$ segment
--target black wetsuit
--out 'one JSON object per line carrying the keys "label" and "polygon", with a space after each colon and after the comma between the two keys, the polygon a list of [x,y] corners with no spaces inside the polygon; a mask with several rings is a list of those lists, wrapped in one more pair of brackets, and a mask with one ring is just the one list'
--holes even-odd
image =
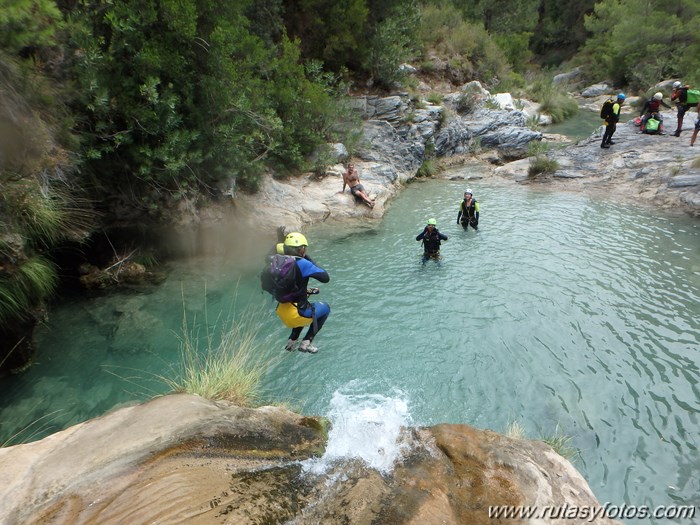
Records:
{"label": "black wetsuit", "polygon": [[416,241],[423,241],[424,251],[424,258],[436,257],[439,255],[441,240],[448,240],[447,235],[440,233],[437,228],[433,228],[431,232],[427,226],[416,238]]}
{"label": "black wetsuit", "polygon": [[466,204],[466,199],[461,202],[459,213],[458,211],[457,223],[462,225],[466,230],[471,225],[476,230],[478,229],[479,215],[479,207],[476,199],[472,198],[468,207]]}

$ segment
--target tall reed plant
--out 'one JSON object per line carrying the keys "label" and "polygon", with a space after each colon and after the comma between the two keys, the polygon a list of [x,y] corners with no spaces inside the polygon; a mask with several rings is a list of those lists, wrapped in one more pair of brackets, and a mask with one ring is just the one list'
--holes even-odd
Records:
{"label": "tall reed plant", "polygon": [[180,359],[172,377],[163,377],[164,382],[175,392],[195,394],[207,399],[230,401],[241,406],[257,406],[262,399],[260,384],[261,380],[271,367],[279,361],[281,357],[273,357],[265,352],[265,338],[260,337],[262,317],[257,309],[247,310],[241,314],[232,314],[224,321],[219,317],[211,329],[207,323],[205,310],[205,321],[206,333],[201,335],[200,324],[195,318],[190,322],[184,313],[182,324],[182,333],[179,337],[180,343]]}
{"label": "tall reed plant", "polygon": [[30,314],[32,309],[39,303],[49,298],[53,293],[57,285],[58,279],[56,268],[50,261],[39,256],[35,256],[21,263],[13,272],[0,274],[0,325]]}

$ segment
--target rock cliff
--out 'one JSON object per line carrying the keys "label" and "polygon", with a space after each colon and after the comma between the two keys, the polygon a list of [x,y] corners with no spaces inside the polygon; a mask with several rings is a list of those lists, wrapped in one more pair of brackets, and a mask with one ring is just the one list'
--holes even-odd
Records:
{"label": "rock cliff", "polygon": [[[566,519],[574,509],[600,513],[601,508],[584,480],[571,464],[542,442],[515,439],[463,425],[441,425],[425,428],[406,428],[401,432],[402,452],[389,472],[380,472],[353,458],[336,459],[321,470],[306,468],[306,459],[322,457],[326,443],[326,422],[319,418],[301,416],[280,408],[268,407],[249,409],[184,394],[161,397],[75,426],[34,443],[0,449],[0,524],[63,524],[135,525],[148,523],[227,524],[235,525],[288,523],[305,524],[505,524],[520,523],[543,524],[616,524],[606,517]],[[489,508],[500,506],[532,506],[550,515],[523,520],[489,517]]]}

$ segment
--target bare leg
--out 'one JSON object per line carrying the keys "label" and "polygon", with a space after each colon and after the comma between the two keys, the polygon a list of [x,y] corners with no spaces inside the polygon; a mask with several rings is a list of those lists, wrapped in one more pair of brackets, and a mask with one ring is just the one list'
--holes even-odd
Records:
{"label": "bare leg", "polygon": [[374,207],[374,203],[364,191],[358,191],[357,193],[363,200],[365,204],[372,208]]}
{"label": "bare leg", "polygon": [[693,132],[692,136],[691,137],[690,146],[694,146],[695,141],[699,131],[700,131],[700,130],[696,128]]}

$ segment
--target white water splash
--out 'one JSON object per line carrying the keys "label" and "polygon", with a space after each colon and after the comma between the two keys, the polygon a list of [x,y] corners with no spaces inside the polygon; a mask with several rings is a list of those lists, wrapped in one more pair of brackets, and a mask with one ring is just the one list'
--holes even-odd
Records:
{"label": "white water splash", "polygon": [[347,394],[336,391],[331,399],[328,417],[332,424],[325,453],[322,457],[303,462],[303,470],[316,474],[326,473],[332,465],[339,460],[360,459],[368,466],[386,474],[391,471],[395,462],[401,455],[403,449],[406,445],[401,443],[400,438],[401,430],[409,424],[408,402],[399,395],[395,398],[374,394]]}

